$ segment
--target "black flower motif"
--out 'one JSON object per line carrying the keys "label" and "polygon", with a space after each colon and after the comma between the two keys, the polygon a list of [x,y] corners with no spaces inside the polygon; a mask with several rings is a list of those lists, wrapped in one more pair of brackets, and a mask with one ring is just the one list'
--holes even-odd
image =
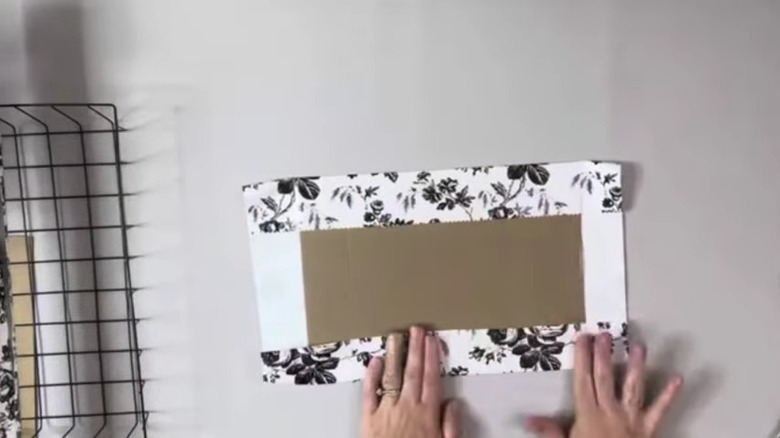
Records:
{"label": "black flower motif", "polygon": [[526,329],[520,329],[524,334],[522,341],[512,349],[512,354],[520,356],[519,363],[522,369],[544,370],[545,371],[561,369],[561,361],[557,356],[563,352],[565,343],[557,341],[557,338],[563,335],[566,331],[568,325],[561,325],[559,326],[543,326]]}
{"label": "black flower motif", "polygon": [[602,206],[607,209],[611,208],[615,205],[613,199],[609,198],[610,197],[605,197],[602,202]]}
{"label": "black flower motif", "polygon": [[530,370],[557,370],[561,368],[561,361],[557,356],[563,352],[565,344],[557,339],[567,332],[568,325],[558,325],[556,326],[541,326],[530,328],[493,329],[488,331],[487,334],[498,349],[492,351],[476,348],[470,352],[469,357],[474,360],[481,361],[487,364],[494,360],[499,362],[506,357],[507,352],[519,357],[519,363],[522,369]]}
{"label": "black flower motif", "polygon": [[493,219],[505,219],[510,218],[514,216],[514,211],[510,209],[505,206],[501,205],[501,206],[496,207],[489,210],[488,211],[489,216]]}
{"label": "black flower motif", "polygon": [[293,364],[286,369],[286,374],[295,376],[294,383],[299,385],[318,384],[329,384],[336,383],[337,380],[334,374],[330,372],[338,367],[339,359],[303,353],[300,362]]}
{"label": "black flower motif", "polygon": [[373,213],[377,215],[378,215],[383,211],[384,207],[384,202],[380,200],[375,200],[371,202],[370,207]]}
{"label": "black flower motif", "polygon": [[548,182],[550,175],[549,171],[541,164],[532,164],[530,165],[516,165],[508,166],[507,171],[507,177],[511,180],[517,180],[526,177],[533,183],[537,185],[544,185]]}
{"label": "black flower motif", "polygon": [[278,351],[270,351],[261,353],[261,359],[266,366],[277,367],[288,367],[292,362],[300,357],[300,354],[297,350],[293,349],[292,350]]}
{"label": "black flower motif", "polygon": [[260,223],[259,226],[260,231],[265,232],[276,232],[280,231],[284,229],[284,225],[280,222],[275,220],[270,220],[272,221],[268,221]]}
{"label": "black flower motif", "polygon": [[438,190],[442,193],[449,194],[455,193],[457,189],[457,185],[458,181],[454,179],[450,178],[441,179],[437,185]]}
{"label": "black flower motif", "polygon": [[617,201],[622,198],[622,188],[618,186],[616,186],[609,189],[609,194],[611,198],[615,201]]}
{"label": "black flower motif", "polygon": [[516,344],[525,335],[523,331],[519,329],[511,328],[509,329],[492,329],[488,330],[487,334],[490,338],[493,343],[497,345],[506,346],[512,346]]}
{"label": "black flower motif", "polygon": [[331,357],[331,354],[339,349],[343,343],[336,342],[334,343],[326,344],[304,348],[300,353],[298,360],[286,367],[285,373],[288,375],[295,375],[294,380],[295,384],[303,385],[312,384],[330,384],[335,383],[337,379],[331,371],[337,368],[339,362],[338,358]]}
{"label": "black flower motif", "polygon": [[466,376],[470,373],[469,372],[468,368],[461,366],[455,366],[450,369],[447,373],[448,376],[453,376],[451,377],[460,376]]}
{"label": "black flower motif", "polygon": [[375,221],[376,217],[374,213],[370,212],[366,212],[364,215],[364,222],[369,223],[371,223]]}
{"label": "black flower motif", "polygon": [[438,192],[435,186],[432,184],[425,187],[422,191],[422,198],[430,203],[438,203],[442,198],[442,194]]}
{"label": "black flower motif", "polygon": [[281,194],[291,194],[296,188],[302,197],[308,200],[313,200],[317,198],[320,192],[320,187],[313,181],[320,177],[304,177],[300,178],[282,179],[278,181],[277,191]]}

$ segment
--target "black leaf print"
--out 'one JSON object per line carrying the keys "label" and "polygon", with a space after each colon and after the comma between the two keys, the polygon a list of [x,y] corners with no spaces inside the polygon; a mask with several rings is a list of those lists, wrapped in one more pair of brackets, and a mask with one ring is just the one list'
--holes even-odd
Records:
{"label": "black leaf print", "polygon": [[339,359],[335,358],[329,358],[319,363],[320,368],[326,370],[331,370],[335,369],[338,365],[339,361]]}
{"label": "black leaf print", "polygon": [[311,200],[315,200],[318,196],[320,192],[320,187],[313,181],[320,177],[305,177],[303,178],[295,178],[279,180],[277,186],[278,193],[285,195],[286,194],[292,194],[295,189],[296,189],[304,199]]}
{"label": "black leaf print", "polygon": [[610,184],[614,182],[617,176],[617,174],[613,173],[609,173],[611,174],[606,174],[603,179],[603,184],[606,185]]}
{"label": "black leaf print", "polygon": [[546,168],[541,165],[529,165],[527,170],[528,174],[528,178],[536,185],[545,185],[550,177],[550,173]]}
{"label": "black leaf print", "polygon": [[531,350],[530,346],[526,344],[521,344],[516,347],[512,350],[512,354],[517,355],[522,355],[526,353]]}
{"label": "black leaf print", "polygon": [[[295,373],[295,378],[294,383],[298,385],[306,385],[311,384],[315,376],[315,371],[310,368],[305,368]],[[289,369],[288,370],[287,374],[290,374]]]}
{"label": "black leaf print", "polygon": [[269,208],[271,211],[276,212],[278,211],[279,207],[276,201],[271,197],[265,197],[260,200],[262,201],[265,206]]}
{"label": "black leaf print", "polygon": [[323,371],[315,374],[314,373],[315,383],[320,384],[331,384],[336,383],[337,379],[333,374],[327,371]]}
{"label": "black leaf print", "polygon": [[379,187],[377,186],[371,186],[367,188],[365,192],[365,197],[368,198],[373,196],[376,195],[379,189]]}
{"label": "black leaf print", "polygon": [[507,177],[511,180],[518,180],[526,177],[533,183],[537,185],[545,185],[550,177],[549,171],[541,164],[532,164],[530,165],[515,165],[507,167]]}
{"label": "black leaf print", "polygon": [[506,197],[507,195],[507,190],[503,183],[499,182],[495,182],[497,183],[491,183],[491,186],[494,190],[499,196]]}
{"label": "black leaf print", "polygon": [[384,175],[387,178],[391,181],[395,183],[398,179],[399,175],[398,172],[385,172]]}
{"label": "black leaf print", "polygon": [[290,366],[286,369],[286,374],[290,375],[294,375],[299,373],[305,370],[306,366],[301,363],[297,363]]}
{"label": "black leaf print", "polygon": [[561,370],[561,361],[557,357],[553,356],[549,356],[541,355],[539,361],[542,370],[546,371],[557,370]]}
{"label": "black leaf print", "polygon": [[563,352],[564,344],[560,342],[555,342],[554,344],[548,345],[542,345],[541,350],[544,354],[549,355],[558,355],[562,353]]}
{"label": "black leaf print", "polygon": [[320,192],[320,188],[312,179],[308,178],[301,178],[297,180],[297,186],[298,190],[302,197],[309,200],[313,200],[317,198]]}

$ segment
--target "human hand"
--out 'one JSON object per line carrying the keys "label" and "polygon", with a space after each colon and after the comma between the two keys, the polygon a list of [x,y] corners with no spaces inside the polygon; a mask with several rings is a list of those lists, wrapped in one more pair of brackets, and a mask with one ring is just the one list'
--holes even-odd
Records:
{"label": "human hand", "polygon": [[[611,355],[612,337],[608,334],[600,334],[594,339],[588,335],[582,335],[577,338],[575,351],[574,383],[575,421],[568,438],[650,438],[654,437],[664,415],[682,386],[682,378],[678,376],[672,379],[654,402],[648,408],[644,408],[646,351],[642,345],[630,346],[628,369],[622,392],[622,400],[618,400],[615,393],[615,386]],[[531,419],[526,423],[529,430],[545,438],[563,438],[567,436],[559,424],[550,418],[536,417]]]}
{"label": "human hand", "polygon": [[431,334],[427,335],[422,327],[413,327],[410,331],[405,371],[402,366],[404,347],[402,334],[391,334],[387,340],[387,351],[385,359],[373,358],[369,365],[363,384],[363,408],[361,434],[361,438],[458,438],[460,434],[460,416],[458,403],[452,400],[442,407],[442,397],[440,367],[440,345],[437,337]]}

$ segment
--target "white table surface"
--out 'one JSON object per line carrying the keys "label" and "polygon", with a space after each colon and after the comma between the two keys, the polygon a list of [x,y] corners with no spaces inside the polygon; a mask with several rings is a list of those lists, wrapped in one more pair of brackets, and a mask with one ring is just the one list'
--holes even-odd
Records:
{"label": "white table surface", "polygon": [[[687,381],[684,395],[673,411],[664,437],[766,437],[780,418],[780,345],[775,338],[780,319],[780,1],[689,1],[329,0],[186,2],[170,0],[30,0],[21,7],[6,6],[3,36],[18,28],[18,39],[6,38],[13,62],[1,77],[4,99],[107,100],[119,102],[129,124],[143,125],[151,137],[128,133],[128,155],[138,159],[126,173],[139,193],[129,204],[133,220],[146,224],[132,235],[134,248],[142,256],[133,267],[137,282],[147,287],[139,296],[139,312],[150,319],[141,325],[141,341],[152,349],[143,355],[151,437],[311,436],[356,437],[360,388],[352,383],[311,389],[260,384],[259,339],[240,187],[245,183],[281,176],[433,168],[482,164],[590,159],[619,160],[626,164],[626,231],[629,313],[649,344],[652,366],[661,373],[680,371]],[[470,406],[469,437],[524,437],[519,425],[525,414],[564,411],[570,404],[567,372],[451,379],[447,385]],[[58,44],[81,52],[79,57],[56,58]],[[38,73],[45,65],[58,65],[58,74]],[[81,39],[59,37],[79,28]]]}

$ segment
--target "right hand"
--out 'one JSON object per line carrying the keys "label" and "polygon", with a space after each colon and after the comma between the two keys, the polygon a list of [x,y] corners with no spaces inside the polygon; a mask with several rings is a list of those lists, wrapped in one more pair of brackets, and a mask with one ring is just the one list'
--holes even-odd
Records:
{"label": "right hand", "polygon": [[[599,334],[595,340],[589,335],[580,335],[576,342],[574,378],[575,421],[568,438],[651,438],[655,436],[663,417],[682,386],[682,378],[678,376],[672,379],[658,397],[648,408],[644,408],[645,382],[645,350],[643,346],[631,346],[629,353],[629,367],[623,387],[622,401],[616,397],[614,375],[611,360],[612,340],[610,334]],[[527,428],[543,438],[566,438],[567,436],[562,427],[553,419],[542,417],[528,419]]]}

